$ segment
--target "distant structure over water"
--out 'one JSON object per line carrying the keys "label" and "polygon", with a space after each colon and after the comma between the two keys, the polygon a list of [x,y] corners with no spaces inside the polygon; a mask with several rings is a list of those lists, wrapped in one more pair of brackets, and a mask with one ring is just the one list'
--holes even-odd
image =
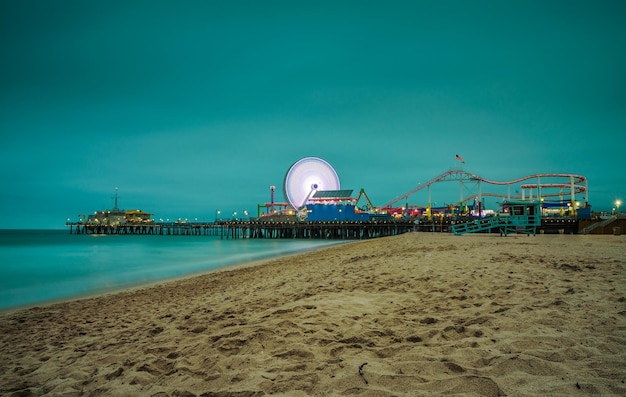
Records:
{"label": "distant structure over water", "polygon": [[130,224],[149,224],[155,222],[151,217],[152,214],[138,209],[128,210],[119,209],[118,202],[118,188],[115,188],[115,200],[113,209],[101,211],[96,211],[86,217],[83,215],[79,216],[80,220],[78,221],[84,224],[91,225],[116,226]]}

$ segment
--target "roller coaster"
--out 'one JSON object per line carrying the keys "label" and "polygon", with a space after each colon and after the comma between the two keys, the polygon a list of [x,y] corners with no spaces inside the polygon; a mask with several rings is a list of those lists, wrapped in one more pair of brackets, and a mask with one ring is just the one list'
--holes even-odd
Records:
{"label": "roller coaster", "polygon": [[[456,169],[448,171],[438,176],[379,207],[379,211],[391,212],[396,204],[405,201],[407,209],[409,197],[422,190],[426,189],[428,193],[426,212],[427,216],[431,214],[431,187],[435,184],[443,182],[458,181],[460,186],[459,191],[459,201],[449,204],[456,207],[474,200],[481,204],[484,196],[497,197],[507,201],[516,200],[536,200],[547,206],[551,204],[561,206],[566,205],[570,215],[575,215],[578,207],[589,207],[588,192],[588,184],[585,176],[574,174],[552,173],[535,174],[508,181],[493,181],[463,170]],[[485,185],[507,187],[506,193],[490,191],[492,189],[484,189]],[[521,193],[518,189],[511,195],[511,187],[526,181],[536,181],[532,183],[524,183],[519,186]],[[584,204],[579,204],[581,195],[583,195]]]}

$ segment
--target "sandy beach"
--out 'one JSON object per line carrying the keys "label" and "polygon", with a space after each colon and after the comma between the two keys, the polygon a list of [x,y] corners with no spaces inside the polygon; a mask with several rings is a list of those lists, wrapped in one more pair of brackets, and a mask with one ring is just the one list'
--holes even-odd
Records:
{"label": "sandy beach", "polygon": [[435,394],[458,394],[479,396],[572,395],[626,395],[626,236],[564,235],[511,236],[410,233],[405,235],[351,243],[129,291],[0,314],[0,394],[8,396],[266,396],[417,396]]}

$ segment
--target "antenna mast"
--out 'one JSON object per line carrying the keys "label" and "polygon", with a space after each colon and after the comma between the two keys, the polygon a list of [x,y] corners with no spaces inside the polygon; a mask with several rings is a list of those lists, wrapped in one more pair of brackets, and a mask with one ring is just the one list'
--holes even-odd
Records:
{"label": "antenna mast", "polygon": [[118,205],[118,187],[116,187],[115,190],[115,197],[114,206],[113,210],[117,211],[119,210]]}

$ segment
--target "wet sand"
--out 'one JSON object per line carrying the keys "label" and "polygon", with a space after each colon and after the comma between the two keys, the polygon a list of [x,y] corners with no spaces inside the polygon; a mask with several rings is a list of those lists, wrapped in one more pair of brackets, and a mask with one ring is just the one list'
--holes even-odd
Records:
{"label": "wet sand", "polygon": [[296,396],[418,396],[428,394],[459,394],[480,396],[523,395],[626,395],[626,236],[564,235],[511,236],[413,233],[342,245],[129,291],[0,314],[0,395],[17,396],[252,396],[273,395]]}

